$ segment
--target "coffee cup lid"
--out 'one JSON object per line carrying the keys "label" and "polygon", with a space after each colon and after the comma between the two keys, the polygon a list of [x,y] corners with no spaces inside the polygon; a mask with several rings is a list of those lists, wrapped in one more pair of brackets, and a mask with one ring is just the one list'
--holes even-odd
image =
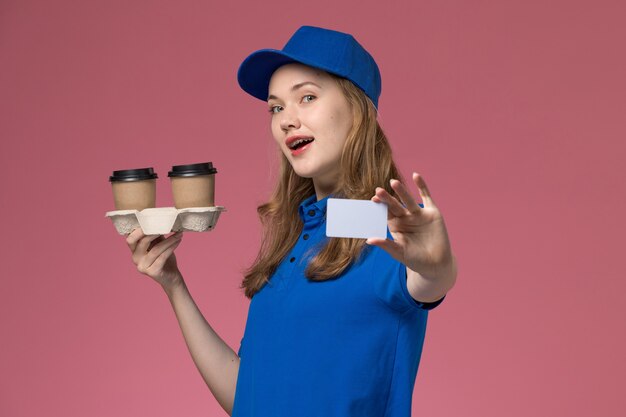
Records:
{"label": "coffee cup lid", "polygon": [[207,163],[202,163],[183,165],[173,166],[171,171],[168,172],[168,177],[187,177],[203,175],[208,175],[217,173],[217,169],[213,167],[212,162],[205,162]]}
{"label": "coffee cup lid", "polygon": [[128,181],[137,181],[155,179],[159,178],[151,166],[150,168],[133,169],[121,170],[113,171],[113,175],[109,177],[109,182]]}

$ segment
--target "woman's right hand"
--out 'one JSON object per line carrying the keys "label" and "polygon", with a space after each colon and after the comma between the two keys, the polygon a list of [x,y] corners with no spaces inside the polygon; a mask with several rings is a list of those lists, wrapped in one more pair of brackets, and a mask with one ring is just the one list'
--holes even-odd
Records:
{"label": "woman's right hand", "polygon": [[182,236],[182,232],[175,233],[166,238],[162,235],[144,235],[141,228],[137,228],[127,235],[126,241],[132,253],[132,260],[139,272],[152,278],[157,282],[162,285],[165,290],[171,289],[182,282],[182,276],[178,268],[174,251],[181,242]]}

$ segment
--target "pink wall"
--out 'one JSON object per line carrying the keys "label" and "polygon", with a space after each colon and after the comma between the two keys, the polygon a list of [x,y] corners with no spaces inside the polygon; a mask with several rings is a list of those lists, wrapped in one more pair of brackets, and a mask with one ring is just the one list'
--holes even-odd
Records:
{"label": "pink wall", "polygon": [[264,105],[240,91],[235,77],[239,62],[253,50],[281,46],[300,24],[319,25],[353,33],[378,60],[384,79],[379,115],[406,178],[413,169],[423,174],[446,219],[460,266],[459,281],[443,305],[432,313],[414,395],[414,416],[619,416],[626,407],[623,380],[626,371],[624,330],[626,282],[618,264],[623,257],[626,108],[623,1],[423,1],[400,4],[324,1],[300,6],[272,0],[247,4],[194,1],[49,1],[3,0],[0,4],[0,113],[1,209],[5,233],[0,241],[2,297],[0,305],[0,416],[119,416],[224,415],[195,369],[166,298],[158,286],[135,270],[127,247],[103,213],[113,209],[108,177],[113,169],[153,166],[159,174],[158,205],[172,205],[166,172],[172,164],[212,161],[218,169],[216,202],[227,207],[213,233],[187,234],[177,253],[182,272],[207,319],[234,350],[239,347],[249,302],[238,290],[242,269],[251,263],[258,249],[260,229],[255,209],[268,195],[274,152]]}

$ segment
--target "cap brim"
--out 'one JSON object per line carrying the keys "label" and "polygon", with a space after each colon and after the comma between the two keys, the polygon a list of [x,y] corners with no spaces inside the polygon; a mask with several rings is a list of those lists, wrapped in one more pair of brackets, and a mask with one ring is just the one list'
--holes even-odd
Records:
{"label": "cap brim", "polygon": [[282,51],[273,49],[262,49],[253,53],[246,58],[239,67],[237,76],[240,87],[249,94],[263,101],[267,101],[269,83],[272,75],[276,69],[285,64],[300,61]]}
{"label": "cap brim", "polygon": [[268,90],[271,77],[275,70],[288,63],[299,63],[316,68],[320,69],[338,76],[344,77],[345,75],[338,72],[331,68],[307,60],[285,52],[281,50],[269,49],[263,49],[252,53],[242,63],[239,68],[237,77],[240,86],[244,91],[261,100],[267,101],[269,93]]}

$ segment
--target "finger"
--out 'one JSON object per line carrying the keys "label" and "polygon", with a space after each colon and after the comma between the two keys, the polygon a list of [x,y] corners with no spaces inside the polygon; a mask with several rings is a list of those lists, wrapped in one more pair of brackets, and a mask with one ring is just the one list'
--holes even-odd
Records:
{"label": "finger", "polygon": [[148,247],[147,250],[148,252],[157,244],[166,239],[165,238],[163,235],[158,235],[158,237],[150,242]]}
{"label": "finger", "polygon": [[406,209],[399,203],[397,199],[390,194],[384,189],[378,186],[375,191],[375,197],[388,205],[388,219],[392,217],[400,217],[406,215]]}
{"label": "finger", "polygon": [[149,251],[150,246],[152,242],[162,236],[163,235],[156,234],[154,235],[144,235],[144,237],[140,239],[136,245],[135,249],[134,254],[138,254],[140,255],[145,253]]}
{"label": "finger", "polygon": [[[379,203],[386,204],[386,203],[381,200],[378,196],[374,195],[371,199],[372,202]],[[389,210],[388,205],[387,204],[387,218],[389,220],[390,220],[396,216]]]}
{"label": "finger", "polygon": [[174,233],[170,234],[166,239],[164,235],[160,235],[150,243],[150,245],[148,248],[148,252],[152,250],[157,244],[163,241],[171,239],[175,239],[182,238],[182,231],[181,231]]}
{"label": "finger", "polygon": [[161,235],[144,235],[144,237],[137,242],[134,249],[132,253],[132,259],[134,264],[139,265],[141,261],[145,258],[146,254],[150,252],[153,248],[151,248],[152,243],[161,237]]}
{"label": "finger", "polygon": [[385,203],[380,199],[382,198],[379,198],[376,194],[369,200],[376,203]]}
{"label": "finger", "polygon": [[155,260],[149,268],[150,269],[158,270],[163,268],[164,265],[174,251],[180,244],[183,241],[179,239],[177,241],[162,252]]}
{"label": "finger", "polygon": [[126,240],[127,243],[132,253],[133,252],[134,252],[138,242],[141,239],[145,236],[141,228],[134,228],[131,233],[127,235]]}
{"label": "finger", "polygon": [[407,210],[411,213],[418,213],[420,209],[419,205],[417,203],[404,184],[398,180],[392,179],[390,182],[392,188],[399,196]]}
{"label": "finger", "polygon": [[423,177],[419,174],[414,172],[413,174],[413,178],[418,188],[419,193],[425,208],[426,207],[430,207],[435,205],[425,181]]}
{"label": "finger", "polygon": [[168,238],[157,244],[146,254],[142,257],[137,266],[140,271],[146,271],[155,261],[162,253],[170,247],[178,242],[180,242],[182,238],[182,234],[177,236],[173,235]]}
{"label": "finger", "polygon": [[403,251],[401,246],[397,243],[389,239],[373,238],[366,239],[366,243],[370,245],[379,247],[386,251],[396,259],[401,259]]}

